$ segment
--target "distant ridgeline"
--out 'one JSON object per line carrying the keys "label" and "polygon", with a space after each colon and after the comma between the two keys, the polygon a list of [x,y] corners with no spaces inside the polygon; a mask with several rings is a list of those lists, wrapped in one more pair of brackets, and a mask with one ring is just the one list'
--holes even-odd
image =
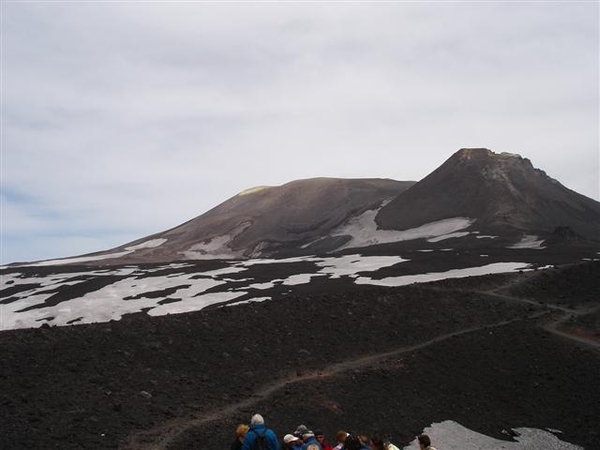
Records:
{"label": "distant ridgeline", "polygon": [[207,212],[179,226],[135,241],[114,249],[78,257],[46,262],[41,264],[70,264],[93,263],[113,265],[216,259],[274,258],[352,253],[395,254],[419,249],[425,251],[451,247],[457,249],[534,249],[562,253],[577,250],[600,251],[600,203],[568,189],[520,156],[506,153],[498,154],[486,149],[461,149],[428,176],[418,182],[383,179],[349,179],[319,178],[295,181],[276,187],[262,186],[246,190]]}

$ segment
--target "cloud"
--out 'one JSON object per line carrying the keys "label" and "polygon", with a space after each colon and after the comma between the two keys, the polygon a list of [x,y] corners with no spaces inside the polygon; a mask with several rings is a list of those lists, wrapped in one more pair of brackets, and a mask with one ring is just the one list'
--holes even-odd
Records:
{"label": "cloud", "polygon": [[[72,237],[50,257],[69,256],[89,251],[89,242],[97,243],[96,251],[124,243],[123,236],[136,238],[174,226],[205,211],[238,192],[254,185],[274,185],[312,176],[374,177],[419,180],[461,147],[478,146],[519,153],[570,188],[599,199],[598,132],[598,5],[593,3],[281,3],[12,3],[2,4],[2,218],[3,262],[43,257],[37,250],[48,231]],[[6,192],[19,192],[30,200],[11,197]]]}

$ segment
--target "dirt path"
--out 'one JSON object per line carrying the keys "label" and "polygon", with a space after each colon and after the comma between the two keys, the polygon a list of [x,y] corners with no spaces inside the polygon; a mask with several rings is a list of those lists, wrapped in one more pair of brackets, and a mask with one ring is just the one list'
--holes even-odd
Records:
{"label": "dirt path", "polygon": [[406,346],[390,351],[332,364],[321,369],[299,376],[293,375],[266,385],[254,393],[251,397],[234,404],[198,415],[196,417],[184,419],[180,418],[169,421],[153,429],[130,436],[125,445],[120,448],[124,450],[164,450],[184,432],[227,417],[235,414],[240,410],[246,409],[268,398],[275,392],[295,383],[330,377],[342,372],[368,367],[394,357],[421,349],[458,336],[487,329],[502,327],[515,322],[534,319],[550,314],[548,310],[534,313],[527,316],[460,330],[442,335],[415,345]]}
{"label": "dirt path", "polygon": [[573,317],[581,316],[599,311],[600,306],[595,306],[597,307],[582,308],[561,316],[554,320],[546,324],[543,328],[547,331],[562,337],[600,349],[600,341],[589,333],[578,334],[574,332],[569,332],[561,329],[561,326]]}
{"label": "dirt path", "polygon": [[495,297],[510,301],[520,302],[546,308],[558,312],[563,313],[558,318],[546,324],[543,328],[547,331],[563,338],[565,338],[594,347],[600,348],[600,341],[587,336],[565,331],[560,329],[561,325],[567,322],[570,318],[582,316],[595,312],[600,309],[600,306],[595,306],[587,307],[583,306],[576,308],[569,308],[559,305],[548,303],[541,303],[527,299],[513,296],[502,293],[501,291],[505,290],[507,286],[502,286],[489,292],[478,292],[481,294]]}
{"label": "dirt path", "polygon": [[[506,289],[524,282],[521,280],[518,282],[512,281],[495,289],[487,291],[475,290],[467,290],[455,289],[456,292],[469,293],[496,298],[517,303],[530,305],[561,313],[559,317],[543,326],[545,330],[558,336],[594,347],[600,348],[600,341],[591,337],[566,331],[560,329],[561,325],[565,323],[571,318],[586,315],[594,312],[600,309],[600,306],[570,308],[560,305],[549,303],[545,303],[520,297],[513,296],[505,293]],[[432,287],[428,287],[428,289],[444,292],[447,292],[453,289],[448,289]]]}

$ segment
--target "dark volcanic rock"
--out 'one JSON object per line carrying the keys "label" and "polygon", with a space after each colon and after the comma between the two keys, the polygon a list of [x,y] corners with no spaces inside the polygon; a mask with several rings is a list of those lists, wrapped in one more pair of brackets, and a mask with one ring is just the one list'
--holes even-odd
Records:
{"label": "dark volcanic rock", "polygon": [[[379,206],[383,201],[394,197],[415,183],[411,181],[404,182],[386,179],[354,179],[317,178],[290,182],[282,186],[250,189],[235,196],[202,215],[170,230],[150,236],[110,251],[119,251],[150,239],[167,239],[166,243],[154,249],[143,249],[120,259],[121,263],[138,262],[160,262],[186,259],[184,253],[197,244],[206,245],[196,250],[200,253],[204,252],[225,253],[241,258],[262,255],[287,254],[292,247],[294,254],[307,254],[300,247],[321,238],[350,217]],[[336,248],[341,244],[337,239],[329,244]]]}
{"label": "dark volcanic rock", "polygon": [[[578,284],[577,295],[584,297],[598,287],[598,262],[546,272],[501,275],[387,289],[353,287],[339,293],[294,295],[277,301],[218,308],[187,314],[151,318],[141,313],[110,323],[0,332],[0,424],[0,448],[98,449],[137,448],[168,438],[166,449],[217,448],[229,445],[234,427],[259,410],[281,437],[302,422],[323,429],[330,437],[340,428],[369,433],[376,431],[391,433],[396,443],[405,444],[431,422],[449,419],[500,438],[502,429],[523,426],[561,428],[565,439],[592,449],[600,447],[597,423],[600,412],[600,352],[595,348],[556,335],[543,328],[548,321],[562,314],[539,304],[521,301],[517,293],[543,292],[549,300],[565,275]],[[521,290],[506,295],[509,285]]]}
{"label": "dark volcanic rock", "polygon": [[550,234],[557,228],[570,227],[573,232],[592,240],[600,241],[600,203],[568,189],[542,171],[534,168],[529,160],[513,154],[496,154],[486,149],[462,149],[451,157],[441,166],[425,178],[414,185],[382,209],[375,219],[381,228],[401,230],[452,217],[469,217],[477,220],[475,228],[487,232],[505,234],[510,231],[517,233]]}

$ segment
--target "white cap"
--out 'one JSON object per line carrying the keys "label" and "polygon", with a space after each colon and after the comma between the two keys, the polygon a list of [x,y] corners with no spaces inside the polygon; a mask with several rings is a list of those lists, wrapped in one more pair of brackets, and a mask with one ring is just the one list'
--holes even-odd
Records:
{"label": "white cap", "polygon": [[264,420],[262,416],[259,414],[254,414],[251,419],[251,425],[255,425],[264,424]]}
{"label": "white cap", "polygon": [[285,444],[292,442],[300,440],[292,434],[288,434],[284,436],[283,440]]}

